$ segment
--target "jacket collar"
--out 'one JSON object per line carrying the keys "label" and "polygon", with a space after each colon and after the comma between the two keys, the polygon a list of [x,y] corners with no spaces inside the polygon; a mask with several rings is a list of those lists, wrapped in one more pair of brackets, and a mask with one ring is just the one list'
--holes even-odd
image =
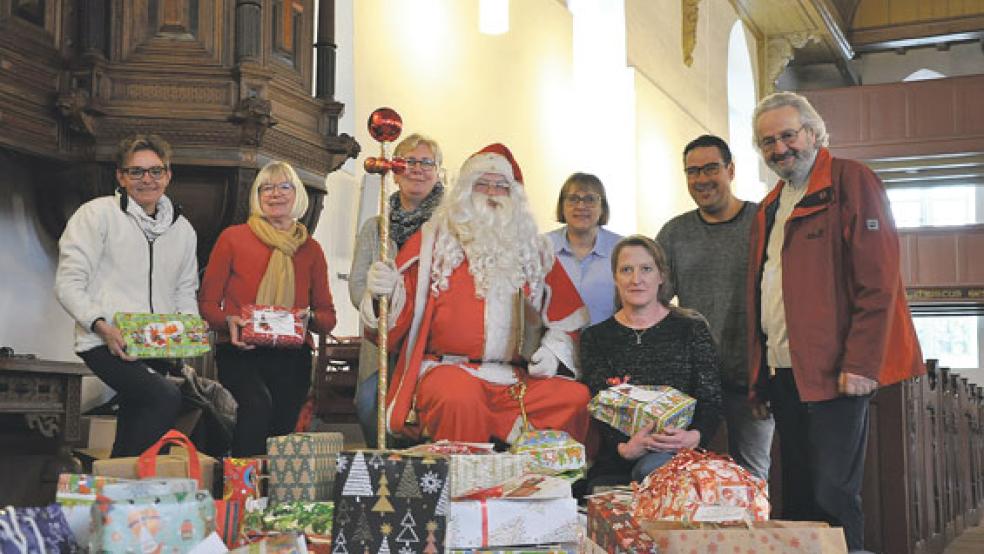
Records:
{"label": "jacket collar", "polygon": [[[807,184],[807,190],[791,215],[791,218],[804,216],[824,208],[832,201],[832,186],[831,171],[833,158],[829,151],[826,147],[820,147]],[[770,205],[778,199],[779,195],[786,184],[785,180],[780,180],[763,201],[763,205]]]}
{"label": "jacket collar", "polygon": [[[117,187],[117,193],[119,197],[119,206],[121,211],[125,213],[127,212],[129,201],[129,196],[126,190],[121,187]],[[173,225],[183,213],[181,205],[172,201],[173,210],[172,219],[169,225]]]}

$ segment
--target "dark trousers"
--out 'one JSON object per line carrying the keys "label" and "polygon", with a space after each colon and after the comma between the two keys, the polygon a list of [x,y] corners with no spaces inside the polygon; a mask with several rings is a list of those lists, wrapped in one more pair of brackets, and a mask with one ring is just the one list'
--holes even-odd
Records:
{"label": "dark trousers", "polygon": [[311,385],[312,352],[307,346],[297,349],[282,349],[258,348],[251,350],[241,350],[229,343],[216,346],[216,359],[219,381],[234,397],[238,403],[237,420],[231,451],[234,458],[266,454],[266,441],[268,437],[288,434],[294,430],[297,419]]}
{"label": "dark trousers", "polygon": [[105,345],[78,354],[97,377],[116,391],[119,396],[119,407],[116,432],[112,453],[112,457],[127,456],[138,456],[172,428],[181,408],[182,396],[178,386],[164,378],[172,363],[164,360],[125,361],[113,355]]}
{"label": "dark trousers", "polygon": [[823,402],[801,402],[791,369],[779,369],[770,381],[769,396],[780,437],[782,464],[783,518],[793,520],[819,520],[843,527],[849,551],[863,549],[864,524],[861,497],[865,453],[868,434],[870,396],[845,396]]}

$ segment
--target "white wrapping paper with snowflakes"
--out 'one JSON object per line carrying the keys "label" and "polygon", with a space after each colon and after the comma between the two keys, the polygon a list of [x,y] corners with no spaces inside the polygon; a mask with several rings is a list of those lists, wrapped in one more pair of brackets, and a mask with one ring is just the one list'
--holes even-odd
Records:
{"label": "white wrapping paper with snowflakes", "polygon": [[391,451],[367,451],[342,451],[338,456],[334,492],[334,517],[332,529],[333,552],[409,553],[420,552],[435,554],[443,552],[448,504],[448,459],[441,457],[409,454]]}
{"label": "white wrapping paper with snowflakes", "polygon": [[448,548],[473,548],[577,541],[578,525],[577,502],[572,498],[534,499],[499,499],[493,498],[479,501],[451,501],[448,515],[446,543]]}

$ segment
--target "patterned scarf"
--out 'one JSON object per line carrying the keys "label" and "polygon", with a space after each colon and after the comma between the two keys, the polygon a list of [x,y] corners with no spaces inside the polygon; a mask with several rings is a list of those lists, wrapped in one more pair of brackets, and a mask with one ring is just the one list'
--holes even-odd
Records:
{"label": "patterned scarf", "polygon": [[390,224],[390,237],[396,244],[399,249],[431,216],[443,197],[444,187],[439,181],[429,194],[424,198],[416,209],[409,211],[403,210],[400,200],[399,191],[393,193],[389,198],[390,208],[389,218]]}
{"label": "patterned scarf", "polygon": [[[138,225],[145,235],[148,241],[153,241],[165,232],[171,225],[174,214],[174,208],[172,202],[166,195],[162,195],[157,203],[155,215],[151,216],[135,201],[131,198],[127,198],[126,212],[134,217]],[[116,194],[128,194],[124,191]]]}
{"label": "patterned scarf", "polygon": [[273,249],[265,272],[258,288],[255,303],[262,305],[272,305],[293,308],[295,299],[295,277],[292,257],[308,238],[307,228],[297,221],[289,231],[281,231],[275,228],[263,217],[252,215],[247,222],[250,228],[260,241]]}

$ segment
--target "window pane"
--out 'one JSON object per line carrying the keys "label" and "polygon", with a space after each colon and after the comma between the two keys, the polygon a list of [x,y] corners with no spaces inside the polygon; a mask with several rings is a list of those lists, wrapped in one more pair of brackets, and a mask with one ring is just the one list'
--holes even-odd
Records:
{"label": "window pane", "polygon": [[938,186],[918,188],[888,188],[887,193],[896,223],[898,228],[928,226],[948,226],[984,223],[984,187],[969,185],[961,186]]}
{"label": "window pane", "polygon": [[920,343],[924,357],[938,359],[941,366],[955,369],[982,368],[980,353],[981,333],[980,329],[984,326],[984,316],[922,316],[912,318]]}

